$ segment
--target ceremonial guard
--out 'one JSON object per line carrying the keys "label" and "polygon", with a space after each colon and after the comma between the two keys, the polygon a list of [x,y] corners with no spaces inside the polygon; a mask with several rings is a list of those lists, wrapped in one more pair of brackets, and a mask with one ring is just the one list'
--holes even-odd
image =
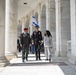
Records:
{"label": "ceremonial guard", "polygon": [[36,30],[35,30],[32,35],[32,39],[34,43],[35,51],[36,59],[37,61],[39,57],[39,60],[41,60],[40,55],[40,47],[42,39],[42,34],[40,30],[39,32],[39,26],[37,24],[35,27]]}
{"label": "ceremonial guard", "polygon": [[28,59],[28,55],[30,42],[30,36],[28,32],[28,28],[24,28],[24,34],[23,32],[20,36],[20,45],[22,48],[22,60],[24,63],[25,57],[27,61]]}

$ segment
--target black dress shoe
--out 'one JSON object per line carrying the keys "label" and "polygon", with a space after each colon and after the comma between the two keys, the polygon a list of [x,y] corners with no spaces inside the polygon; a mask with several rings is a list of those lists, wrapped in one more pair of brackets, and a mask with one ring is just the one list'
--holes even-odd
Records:
{"label": "black dress shoe", "polygon": [[46,62],[48,59],[45,59]]}
{"label": "black dress shoe", "polygon": [[25,62],[23,58],[22,60],[23,64]]}
{"label": "black dress shoe", "polygon": [[38,58],[35,59],[38,60]]}
{"label": "black dress shoe", "polygon": [[51,62],[51,59],[49,59],[49,62]]}
{"label": "black dress shoe", "polygon": [[39,60],[41,60],[40,58]]}
{"label": "black dress shoe", "polygon": [[25,60],[28,61],[28,59]]}

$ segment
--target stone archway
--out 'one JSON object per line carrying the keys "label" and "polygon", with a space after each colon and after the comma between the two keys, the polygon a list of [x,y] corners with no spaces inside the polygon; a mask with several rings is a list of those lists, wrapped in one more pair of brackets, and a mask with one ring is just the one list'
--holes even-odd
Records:
{"label": "stone archway", "polygon": [[46,29],[46,5],[44,4],[42,8],[41,17],[41,28],[40,28],[42,32],[42,35],[43,37]]}

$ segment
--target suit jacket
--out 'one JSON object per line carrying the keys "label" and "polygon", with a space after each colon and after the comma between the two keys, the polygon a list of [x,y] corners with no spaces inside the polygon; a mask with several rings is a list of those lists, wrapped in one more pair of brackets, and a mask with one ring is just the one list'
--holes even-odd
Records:
{"label": "suit jacket", "polygon": [[20,36],[20,44],[27,46],[29,46],[30,42],[30,37],[29,33],[24,34],[26,33],[22,33]]}
{"label": "suit jacket", "polygon": [[34,40],[34,44],[37,45],[41,43],[38,41],[42,41],[42,35],[41,31],[36,31],[38,32],[34,31],[32,35],[32,40]]}

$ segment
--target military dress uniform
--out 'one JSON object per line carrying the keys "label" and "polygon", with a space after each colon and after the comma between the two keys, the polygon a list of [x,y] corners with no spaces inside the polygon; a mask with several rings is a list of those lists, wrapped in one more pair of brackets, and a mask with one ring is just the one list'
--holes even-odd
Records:
{"label": "military dress uniform", "polygon": [[34,31],[32,35],[32,40],[34,41],[35,51],[36,59],[37,61],[39,57],[39,60],[41,60],[40,57],[40,46],[42,39],[42,35],[41,31]]}
{"label": "military dress uniform", "polygon": [[22,33],[20,37],[20,39],[22,46],[22,61],[24,62],[25,57],[27,61],[28,59],[28,55],[29,49],[30,39],[30,35],[27,33]]}

